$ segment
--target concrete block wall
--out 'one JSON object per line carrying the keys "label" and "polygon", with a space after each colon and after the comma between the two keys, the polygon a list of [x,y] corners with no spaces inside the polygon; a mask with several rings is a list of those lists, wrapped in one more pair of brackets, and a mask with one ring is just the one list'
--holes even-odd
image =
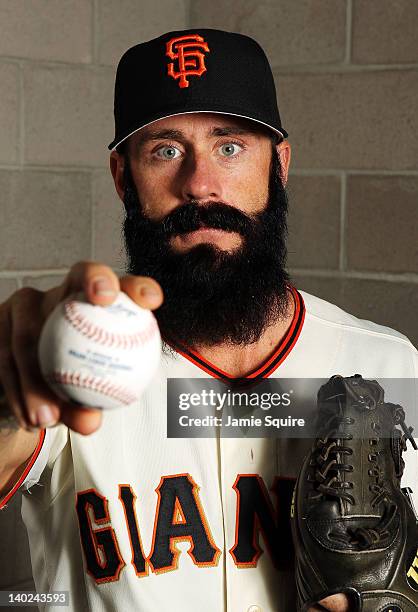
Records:
{"label": "concrete block wall", "polygon": [[[124,266],[123,245],[121,236],[122,206],[115,192],[108,166],[107,144],[113,139],[113,92],[115,67],[121,55],[129,46],[175,28],[187,27],[189,19],[189,0],[0,0],[0,301],[6,300],[18,287],[31,286],[46,290],[61,283],[70,266],[80,259],[98,259],[122,273]],[[20,516],[21,499],[18,494],[0,515],[0,589],[34,589],[26,531]],[[31,612],[38,608],[26,608]]]}
{"label": "concrete block wall", "polygon": [[418,4],[415,0],[252,0],[229,0],[227,12],[225,0],[193,0],[191,7],[191,24],[237,31],[253,36],[262,44],[273,66],[282,120],[292,146],[292,157],[288,187],[290,206],[289,265],[295,285],[335,303],[356,315],[397,329],[418,343],[418,330],[415,313],[418,302],[418,112],[418,39],[416,35]]}
{"label": "concrete block wall", "polygon": [[124,51],[131,45],[158,35],[170,29],[188,27],[190,9],[188,0],[65,0],[0,0],[0,191],[1,195],[0,254],[0,300],[4,300],[17,288],[28,285],[46,289],[61,282],[71,265],[81,259],[98,259],[122,273],[125,264],[121,234],[122,206],[116,195],[108,167],[109,153],[106,146],[113,138],[113,90],[116,64]]}
{"label": "concrete block wall", "polygon": [[262,43],[273,66],[282,118],[291,143],[289,267],[296,285],[335,302],[359,316],[397,328],[418,343],[413,304],[418,302],[418,252],[416,234],[418,199],[418,115],[415,108],[418,95],[418,40],[415,33],[418,16],[416,0],[213,0],[209,3],[202,0],[75,0],[0,0],[0,188],[2,194],[0,236],[0,300],[27,283],[44,289],[57,283],[76,260],[90,258],[101,260],[122,273],[125,263],[121,235],[122,207],[115,193],[108,166],[107,144],[113,137],[113,88],[116,62],[127,47],[171,29],[186,27],[218,27],[250,34]]}
{"label": "concrete block wall", "polygon": [[[412,0],[149,0],[0,0],[0,302],[21,286],[29,285],[44,290],[59,283],[74,262],[87,258],[97,259],[122,272],[124,265],[121,231],[122,209],[115,192],[108,168],[107,144],[113,137],[113,87],[116,62],[127,47],[172,29],[187,27],[214,27],[248,33],[264,46],[274,69],[281,113],[293,150],[289,188],[291,209],[290,222],[289,264],[296,285],[332,301],[355,314],[398,328],[418,344],[415,310],[418,302],[417,245],[416,234],[418,199],[418,40],[416,33],[418,2]],[[21,525],[18,496],[0,516],[0,587],[31,588],[31,580],[26,535]]]}

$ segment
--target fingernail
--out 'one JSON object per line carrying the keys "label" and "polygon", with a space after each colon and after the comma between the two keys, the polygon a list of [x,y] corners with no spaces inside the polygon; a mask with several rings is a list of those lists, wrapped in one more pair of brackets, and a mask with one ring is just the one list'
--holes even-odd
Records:
{"label": "fingernail", "polygon": [[114,296],[116,292],[113,288],[111,282],[108,278],[104,277],[95,277],[92,281],[93,292],[99,296]]}
{"label": "fingernail", "polygon": [[157,290],[151,285],[144,285],[140,286],[139,291],[140,295],[144,297],[149,298],[157,297],[159,294]]}
{"label": "fingernail", "polygon": [[48,405],[42,404],[37,411],[37,419],[39,427],[45,427],[50,426],[56,423],[56,418],[55,418],[51,409]]}

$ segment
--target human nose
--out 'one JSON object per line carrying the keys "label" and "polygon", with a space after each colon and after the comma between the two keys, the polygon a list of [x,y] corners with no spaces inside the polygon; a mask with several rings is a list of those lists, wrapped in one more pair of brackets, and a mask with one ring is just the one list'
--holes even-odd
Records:
{"label": "human nose", "polygon": [[183,167],[182,186],[182,196],[185,201],[194,200],[221,199],[222,195],[222,188],[218,170],[215,163],[206,155],[202,153],[199,153],[189,157]]}

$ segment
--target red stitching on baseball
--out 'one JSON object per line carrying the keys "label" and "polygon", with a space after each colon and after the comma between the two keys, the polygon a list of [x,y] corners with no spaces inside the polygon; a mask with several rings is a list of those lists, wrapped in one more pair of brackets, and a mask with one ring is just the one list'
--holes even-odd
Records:
{"label": "red stitching on baseball", "polygon": [[158,328],[155,320],[152,316],[146,329],[137,332],[133,334],[119,334],[111,333],[88,320],[85,317],[78,309],[78,303],[74,301],[65,302],[64,309],[64,315],[68,322],[79,332],[83,335],[99,344],[110,347],[125,348],[130,349],[145,345],[156,333]]}
{"label": "red stitching on baseball", "polygon": [[96,391],[117,400],[121,403],[127,405],[132,403],[138,398],[135,394],[127,389],[118,385],[113,384],[109,381],[89,375],[84,375],[70,371],[55,371],[48,375],[48,381],[51,383],[63,384]]}

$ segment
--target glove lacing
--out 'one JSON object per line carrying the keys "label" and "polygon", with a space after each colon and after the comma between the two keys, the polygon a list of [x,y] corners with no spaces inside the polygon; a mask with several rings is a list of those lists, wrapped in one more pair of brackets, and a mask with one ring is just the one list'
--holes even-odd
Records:
{"label": "glove lacing", "polygon": [[[333,497],[355,505],[355,497],[346,491],[353,488],[353,481],[342,481],[341,472],[353,472],[353,465],[341,462],[341,455],[353,455],[353,449],[348,446],[343,446],[343,441],[351,440],[354,436],[341,430],[340,425],[349,426],[355,422],[355,418],[334,414],[329,417],[322,429],[327,432],[325,436],[317,438],[313,450],[314,455],[309,465],[314,468],[313,478],[308,472],[308,480],[315,483],[315,491],[311,491],[309,495],[311,500],[322,499],[326,496]],[[379,543],[390,535],[389,528],[396,516],[397,506],[389,497],[388,493],[384,486],[383,473],[377,462],[378,456],[381,451],[372,450],[368,455],[368,459],[373,465],[368,471],[369,476],[376,477],[376,482],[369,484],[369,490],[376,494],[370,502],[372,507],[384,503],[384,509],[381,523],[377,527],[371,528],[360,527],[353,530],[348,529],[347,541],[362,548],[368,548]],[[406,448],[406,438],[410,440],[414,448],[418,449],[412,435],[413,427],[407,428],[404,422],[405,413],[401,406],[391,404],[394,425],[401,425],[404,433],[399,439],[401,454]],[[367,410],[373,410],[377,407],[374,398],[368,397],[360,397],[359,402],[355,405],[358,409]],[[380,440],[381,427],[379,423],[372,421],[372,427],[376,436],[369,438],[369,445],[376,446]],[[338,403],[342,400],[337,395]]]}

